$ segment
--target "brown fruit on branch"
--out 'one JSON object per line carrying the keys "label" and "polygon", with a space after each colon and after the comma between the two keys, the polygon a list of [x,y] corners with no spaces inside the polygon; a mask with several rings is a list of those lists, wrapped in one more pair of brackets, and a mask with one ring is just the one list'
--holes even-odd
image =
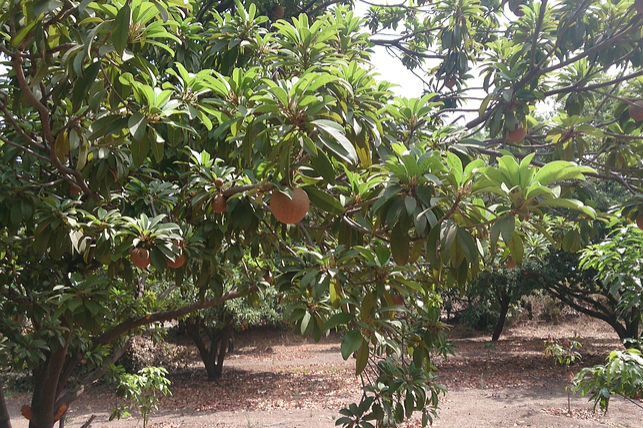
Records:
{"label": "brown fruit on branch", "polygon": [[517,263],[510,258],[508,258],[506,263],[507,267],[511,269],[515,268]]}
{"label": "brown fruit on branch", "polygon": [[445,86],[448,88],[452,88],[456,85],[457,81],[458,80],[454,77],[451,77],[446,80],[445,81]]}
{"label": "brown fruit on branch", "polygon": [[219,178],[216,178],[214,182],[215,186],[219,189],[223,186],[224,182],[223,179]]}
{"label": "brown fruit on branch", "polygon": [[62,403],[58,408],[54,416],[54,421],[57,421],[61,418],[68,408],[68,406],[66,403]]}
{"label": "brown fruit on branch", "polygon": [[284,7],[278,4],[274,6],[274,7],[272,10],[272,15],[274,19],[280,19],[284,17],[285,11]]}
{"label": "brown fruit on branch", "polygon": [[21,413],[27,420],[31,421],[32,419],[32,411],[29,405],[23,405],[21,408]]}
{"label": "brown fruit on branch", "polygon": [[643,229],[643,214],[639,214],[636,218],[636,222],[637,226],[641,229]]}
{"label": "brown fruit on branch", "polygon": [[518,143],[524,140],[525,136],[527,135],[527,131],[526,128],[524,128],[518,125],[516,125],[513,130],[508,133],[507,136],[507,140],[512,143]]}
{"label": "brown fruit on branch", "polygon": [[173,269],[177,269],[181,267],[185,264],[186,258],[185,254],[181,254],[181,255],[175,257],[174,261],[173,261],[169,259],[167,261],[167,266]]}
{"label": "brown fruit on branch", "polygon": [[133,264],[137,267],[143,269],[147,268],[150,264],[151,260],[149,250],[142,248],[134,248],[131,253],[130,259]]}
{"label": "brown fruit on branch", "polygon": [[221,194],[217,194],[214,198],[211,203],[212,209],[215,213],[224,213],[226,210],[226,197]]}
{"label": "brown fruit on branch", "polygon": [[391,299],[394,305],[404,306],[404,299],[401,295],[397,294],[391,294]]}
{"label": "brown fruit on branch", "polygon": [[643,121],[643,101],[635,101],[634,104],[636,105],[630,104],[628,108],[629,117],[636,121]]}
{"label": "brown fruit on branch", "polygon": [[273,215],[281,222],[287,224],[293,224],[297,223],[303,219],[308,211],[310,204],[309,198],[306,192],[300,188],[294,188],[292,191],[293,196],[292,200],[286,195],[275,189],[272,193],[270,204],[270,207]]}

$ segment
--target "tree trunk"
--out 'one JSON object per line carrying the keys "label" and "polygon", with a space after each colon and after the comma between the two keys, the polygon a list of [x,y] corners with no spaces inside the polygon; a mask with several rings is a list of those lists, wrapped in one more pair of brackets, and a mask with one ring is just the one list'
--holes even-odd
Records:
{"label": "tree trunk", "polygon": [[[639,338],[640,327],[641,319],[641,311],[635,308],[632,308],[627,315],[627,317],[624,315],[626,327],[626,338],[635,340]],[[628,342],[624,344],[628,348],[636,347],[635,343],[631,342]],[[621,338],[622,341],[625,338]]]}
{"label": "tree trunk", "polygon": [[218,347],[221,341],[221,336],[220,332],[215,332],[210,330],[205,326],[203,326],[205,331],[209,338],[210,343],[207,355],[207,361],[203,360],[208,374],[208,380],[215,380],[221,378],[221,370],[218,369],[217,364],[217,355]]}
{"label": "tree trunk", "polygon": [[498,341],[500,336],[503,331],[505,322],[509,307],[509,302],[508,298],[506,302],[501,302],[501,309],[499,317],[493,331],[492,340],[494,342]]}
{"label": "tree trunk", "polygon": [[199,317],[191,317],[185,321],[186,330],[198,350],[205,367],[209,380],[216,377],[214,365],[214,359],[210,357],[210,353],[212,344],[208,347],[203,339],[201,335],[201,329],[202,319]]}
{"label": "tree trunk", "polygon": [[510,295],[507,291],[505,286],[501,293],[499,297],[500,309],[500,314],[493,331],[492,340],[493,342],[497,342],[503,330],[511,300]]}
{"label": "tree trunk", "polygon": [[232,330],[232,322],[227,322],[220,336],[219,351],[217,359],[216,370],[218,377],[221,377],[222,373],[223,364],[226,352],[230,338]]}
{"label": "tree trunk", "polygon": [[[200,356],[204,364],[207,374],[209,380],[215,380],[221,378],[224,360],[232,330],[232,321],[227,319],[222,330],[208,328],[200,317],[193,317],[185,321],[186,330],[199,351]],[[202,330],[207,334],[210,343],[208,347],[202,335]]]}
{"label": "tree trunk", "polygon": [[50,353],[45,361],[38,366],[34,371],[33,375],[34,379],[34,391],[32,397],[31,408],[32,418],[28,428],[52,428],[54,425],[54,415],[56,412],[55,404],[57,396],[58,385],[67,353],[67,349],[70,338],[70,332],[68,331],[64,338],[65,345]]}
{"label": "tree trunk", "polygon": [[4,396],[4,391],[0,386],[0,428],[11,428],[10,414],[9,415]]}

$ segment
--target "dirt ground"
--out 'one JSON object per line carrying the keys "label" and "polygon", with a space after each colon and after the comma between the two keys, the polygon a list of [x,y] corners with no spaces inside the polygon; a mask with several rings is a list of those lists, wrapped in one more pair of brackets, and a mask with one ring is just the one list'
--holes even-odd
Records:
{"label": "dirt ground", "polygon": [[[152,414],[148,428],[207,427],[314,427],[333,428],[340,408],[360,397],[360,381],[353,376],[354,362],[342,360],[339,350],[341,338],[332,335],[318,343],[296,337],[285,331],[254,331],[239,335],[236,340],[236,350],[226,359],[223,378],[217,382],[208,382],[195,351],[187,341],[178,341],[170,351],[178,357],[170,375],[172,396],[161,399],[160,409]],[[585,318],[577,318],[557,326],[533,322],[509,328],[495,347],[487,345],[490,337],[468,329],[456,328],[451,333],[456,355],[435,361],[441,381],[448,389],[448,393],[441,397],[439,415],[433,426],[442,428],[481,427],[643,427],[643,408],[621,399],[613,398],[608,415],[594,414],[586,397],[572,396],[572,417],[567,414],[566,370],[544,355],[544,340],[550,335],[566,339],[578,331],[582,336],[582,360],[573,370],[602,362],[609,351],[619,346],[618,339],[608,326]],[[125,428],[143,426],[142,420],[135,417],[108,422],[111,410],[117,403],[112,387],[101,385],[95,387],[74,403],[67,415],[66,428],[78,428],[92,415],[96,415],[92,428]],[[20,407],[28,401],[26,394],[7,397],[13,428],[27,428],[27,422],[20,414]],[[407,428],[421,427],[419,420],[413,419],[403,426]]]}

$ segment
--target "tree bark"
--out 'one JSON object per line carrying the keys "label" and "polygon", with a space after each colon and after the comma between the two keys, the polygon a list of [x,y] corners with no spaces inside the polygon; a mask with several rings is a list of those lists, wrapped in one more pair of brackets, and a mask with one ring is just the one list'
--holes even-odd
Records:
{"label": "tree bark", "polygon": [[492,342],[497,342],[503,331],[505,322],[509,307],[509,298],[500,302],[501,306],[500,314],[497,322],[494,328],[492,338]]}
{"label": "tree bark", "polygon": [[[627,315],[630,315],[626,319],[626,328],[627,338],[634,339],[638,339],[640,333],[641,315],[641,311],[636,308],[632,308]],[[635,343],[629,342],[624,344],[628,348],[636,347]]]}
{"label": "tree bark", "polygon": [[0,428],[11,428],[10,416],[7,409],[4,394],[3,388],[0,387]]}
{"label": "tree bark", "polygon": [[[225,326],[221,329],[208,328],[201,317],[193,317],[185,321],[186,330],[197,348],[206,369],[207,375],[209,380],[215,380],[221,377],[226,352],[232,329],[232,322],[228,319],[225,320]],[[210,342],[208,347],[202,335],[202,331],[206,333]]]}
{"label": "tree bark", "polygon": [[200,317],[191,317],[185,321],[186,330],[198,350],[207,372],[208,379],[213,379],[217,378],[214,362],[214,359],[211,354],[213,345],[211,338],[210,348],[207,346],[201,335],[202,324],[203,322]]}
{"label": "tree bark", "polygon": [[511,300],[511,294],[507,290],[507,285],[503,284],[501,290],[495,294],[500,305],[500,312],[499,317],[494,327],[492,338],[492,342],[497,342],[503,330]]}
{"label": "tree bark", "polygon": [[226,320],[226,324],[223,329],[220,340],[219,347],[219,351],[217,359],[216,370],[218,377],[221,377],[224,360],[226,352],[230,339],[232,328],[232,322]]}
{"label": "tree bark", "polygon": [[54,415],[56,411],[55,405],[58,388],[58,384],[63,368],[71,335],[69,329],[64,338],[64,345],[49,354],[46,360],[37,367],[34,371],[34,390],[31,403],[32,417],[28,428],[52,428],[54,424]]}

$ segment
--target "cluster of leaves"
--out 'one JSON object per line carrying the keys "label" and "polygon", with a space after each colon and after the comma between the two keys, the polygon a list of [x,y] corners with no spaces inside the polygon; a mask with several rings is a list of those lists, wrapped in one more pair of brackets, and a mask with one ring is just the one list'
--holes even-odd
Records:
{"label": "cluster of leaves", "polygon": [[571,338],[564,341],[550,335],[545,342],[545,355],[554,358],[557,364],[568,366],[574,363],[581,358],[581,354],[576,350],[582,346],[581,337],[578,332],[574,332]]}
{"label": "cluster of leaves", "polygon": [[615,224],[612,232],[602,241],[598,244],[592,245],[584,249],[580,262],[580,268],[596,271],[596,280],[601,282],[618,301],[618,309],[624,312],[638,309],[638,313],[641,313],[643,290],[643,286],[640,279],[642,274],[641,256],[643,252],[643,247],[641,243],[641,229],[631,225]]}
{"label": "cluster of leaves", "polygon": [[594,407],[599,406],[602,411],[607,412],[609,405],[610,397],[615,394],[630,399],[639,398],[643,388],[643,360],[640,350],[633,348],[620,351],[613,351],[608,355],[606,363],[582,370],[574,377],[574,387],[576,391],[581,391],[582,395],[590,394],[590,399],[594,401]]}
{"label": "cluster of leaves", "polygon": [[169,387],[171,383],[166,377],[167,373],[167,369],[156,367],[147,367],[142,369],[136,374],[127,374],[117,367],[113,366],[110,375],[118,379],[117,396],[130,401],[130,404],[121,404],[116,407],[110,417],[110,421],[116,418],[127,417],[132,416],[127,409],[135,407],[139,410],[143,421],[143,428],[147,425],[151,411],[158,408],[159,394],[166,396],[171,393]]}

